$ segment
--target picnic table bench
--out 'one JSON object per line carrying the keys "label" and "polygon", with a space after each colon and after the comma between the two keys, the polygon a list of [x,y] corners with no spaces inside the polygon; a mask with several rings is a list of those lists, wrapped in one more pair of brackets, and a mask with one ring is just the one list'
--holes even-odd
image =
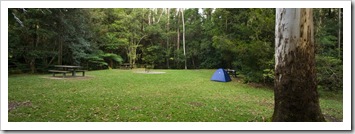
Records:
{"label": "picnic table bench", "polygon": [[121,63],[121,68],[126,69],[132,69],[133,68],[130,63],[123,63],[122,65]]}
{"label": "picnic table bench", "polygon": [[53,77],[54,77],[56,73],[60,73],[64,75],[62,76],[65,77],[67,72],[68,73],[71,71],[57,70],[50,70],[48,71],[53,73]]}
{"label": "picnic table bench", "polygon": [[84,77],[85,75],[85,71],[88,71],[86,70],[78,70],[82,68],[81,66],[64,65],[55,65],[54,67],[58,68],[58,70],[50,70],[48,71],[53,73],[53,77],[54,77],[56,73],[60,73],[63,74],[63,77],[66,77],[66,73],[72,73],[72,76],[76,76],[76,72],[82,72],[82,76]]}
{"label": "picnic table bench", "polygon": [[236,78],[237,76],[236,71],[231,69],[226,69],[227,73],[230,75],[231,75]]}

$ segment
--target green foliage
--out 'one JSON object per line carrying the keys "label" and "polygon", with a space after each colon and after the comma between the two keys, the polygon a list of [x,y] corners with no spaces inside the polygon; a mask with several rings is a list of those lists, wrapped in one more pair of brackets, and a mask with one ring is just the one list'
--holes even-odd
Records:
{"label": "green foliage", "polygon": [[121,56],[111,53],[106,53],[102,55],[99,55],[104,58],[111,59],[119,63],[120,65],[123,61],[123,58],[122,60]]}
{"label": "green foliage", "polygon": [[157,45],[151,45],[151,46],[144,49],[143,51],[144,55],[142,56],[142,60],[148,65],[153,65],[153,66],[157,63],[162,62],[164,58],[164,53],[160,53],[162,52],[162,47],[161,47]]}
{"label": "green foliage", "polygon": [[[95,54],[92,54],[88,56],[86,60],[90,63],[96,64],[94,65],[96,66],[100,66],[98,67],[106,66],[109,64],[105,62],[103,58],[99,55]],[[92,66],[91,64],[90,66]]]}
{"label": "green foliage", "polygon": [[265,70],[269,70],[274,69],[273,55],[274,49],[270,46],[273,46],[269,43],[258,41],[254,41],[247,44],[240,44],[237,48],[238,59],[235,63],[235,66],[240,66],[241,70],[239,71],[246,76],[246,81],[249,82],[260,82],[264,81],[265,82],[272,83],[273,79],[266,81],[265,80],[264,73],[265,75]]}
{"label": "green foliage", "polygon": [[122,57],[116,54],[110,53],[105,53],[102,51],[98,51],[96,52],[91,54],[85,59],[89,62],[87,63],[94,64],[92,65],[88,66],[93,68],[91,69],[96,69],[100,68],[105,67],[113,68],[113,61],[114,61],[118,64],[122,64],[123,60]]}
{"label": "green foliage", "polygon": [[[182,9],[170,8],[149,8],[69,9],[64,8],[58,9],[9,9],[9,63],[11,72],[45,72],[48,67],[55,64],[69,64],[86,66],[91,69],[115,68],[122,62],[141,65],[151,64],[158,68],[167,68],[182,69],[186,60],[188,69],[205,69],[228,68],[237,70],[243,76],[245,82],[256,82],[273,83],[274,63],[274,53],[275,9],[267,8],[205,8],[201,9],[195,8]],[[318,71],[321,88],[327,88],[329,81],[338,78],[342,78],[338,66],[338,62],[342,61],[342,17],[342,11],[338,9],[314,9],[315,39]],[[182,17],[181,10],[184,10],[186,57],[183,53],[182,36]],[[328,66],[334,74],[322,72],[323,66]],[[340,86],[331,86],[338,91]],[[340,61],[333,61],[338,58]]]}
{"label": "green foliage", "polygon": [[327,9],[314,9],[315,33],[316,56],[317,79],[318,81],[318,89],[322,90],[327,91],[341,92],[343,88],[343,65],[342,54],[343,52],[342,48],[343,44],[342,39],[342,11],[339,9],[332,9],[327,8]]}
{"label": "green foliage", "polygon": [[335,57],[325,56],[316,56],[317,76],[318,84],[318,88],[323,90],[334,91],[338,91],[342,92],[343,88],[343,65],[342,60],[334,58]]}
{"label": "green foliage", "polygon": [[221,51],[222,55],[222,59],[227,63],[223,66],[227,68],[232,68],[238,70],[241,74],[245,76],[244,82],[263,82],[272,83],[273,79],[270,74],[272,72],[264,70],[267,70],[273,69],[273,63],[268,62],[273,60],[274,46],[274,26],[275,22],[273,13],[275,9],[216,9],[214,15],[216,19],[214,21],[216,25],[214,30],[214,35],[212,38],[214,48]]}
{"label": "green foliage", "polygon": [[[79,65],[81,62],[87,55],[91,48],[92,43],[88,40],[92,37],[88,23],[87,16],[88,15],[85,9],[38,9],[33,8],[29,9],[9,9],[9,13],[14,17],[9,17],[9,56],[10,60],[20,62],[26,64],[29,69],[23,69],[24,72],[46,72],[48,67],[53,64],[68,64]],[[57,60],[60,56],[62,58]],[[58,63],[54,62],[58,60]]]}

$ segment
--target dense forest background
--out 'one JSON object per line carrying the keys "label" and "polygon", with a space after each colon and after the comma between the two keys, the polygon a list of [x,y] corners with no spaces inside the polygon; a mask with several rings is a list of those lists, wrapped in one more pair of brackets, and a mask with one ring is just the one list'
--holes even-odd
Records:
{"label": "dense forest background", "polygon": [[[209,8],[191,8],[187,9],[167,8],[143,8],[93,9],[55,8],[24,9],[9,9],[9,15],[8,33],[9,37],[8,48],[9,73],[45,73],[54,65],[60,64],[73,65],[80,65],[90,70],[113,68],[119,68],[122,63],[129,63],[139,68],[149,66],[159,69],[206,69],[227,68],[236,69],[245,82],[254,82],[272,84],[274,80],[275,9],[269,8],[251,8],[247,9],[237,8],[219,8],[215,9]],[[320,89],[335,91],[342,91],[343,62],[342,53],[342,9],[323,9],[314,9],[314,16],[317,74]]]}

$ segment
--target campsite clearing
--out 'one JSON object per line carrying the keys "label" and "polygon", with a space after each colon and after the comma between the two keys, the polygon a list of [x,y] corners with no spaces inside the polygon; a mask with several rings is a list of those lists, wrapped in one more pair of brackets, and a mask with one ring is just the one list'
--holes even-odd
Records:
{"label": "campsite clearing", "polygon": [[[136,73],[132,70],[121,70],[115,69],[111,70],[91,71],[87,72],[87,79],[64,78],[50,79],[51,74],[39,75],[10,75],[8,85],[9,103],[12,107],[8,114],[9,122],[49,122],[83,122],[87,121],[92,122],[140,122],[144,121],[151,122],[225,122],[270,121],[273,111],[273,90],[268,88],[258,88],[236,81],[233,77],[231,82],[226,83],[211,81],[210,79],[215,70],[151,70],[166,73],[151,75]],[[328,121],[341,121],[343,114],[342,94],[330,96],[327,92],[321,92],[321,101],[322,112],[329,117]]]}

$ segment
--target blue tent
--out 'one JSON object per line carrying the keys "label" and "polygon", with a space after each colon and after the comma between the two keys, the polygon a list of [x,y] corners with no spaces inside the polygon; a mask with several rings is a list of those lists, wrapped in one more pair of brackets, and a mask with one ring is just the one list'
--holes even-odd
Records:
{"label": "blue tent", "polygon": [[231,81],[231,79],[227,72],[222,68],[218,68],[220,69],[216,70],[211,79],[213,81],[223,82],[227,82]]}

